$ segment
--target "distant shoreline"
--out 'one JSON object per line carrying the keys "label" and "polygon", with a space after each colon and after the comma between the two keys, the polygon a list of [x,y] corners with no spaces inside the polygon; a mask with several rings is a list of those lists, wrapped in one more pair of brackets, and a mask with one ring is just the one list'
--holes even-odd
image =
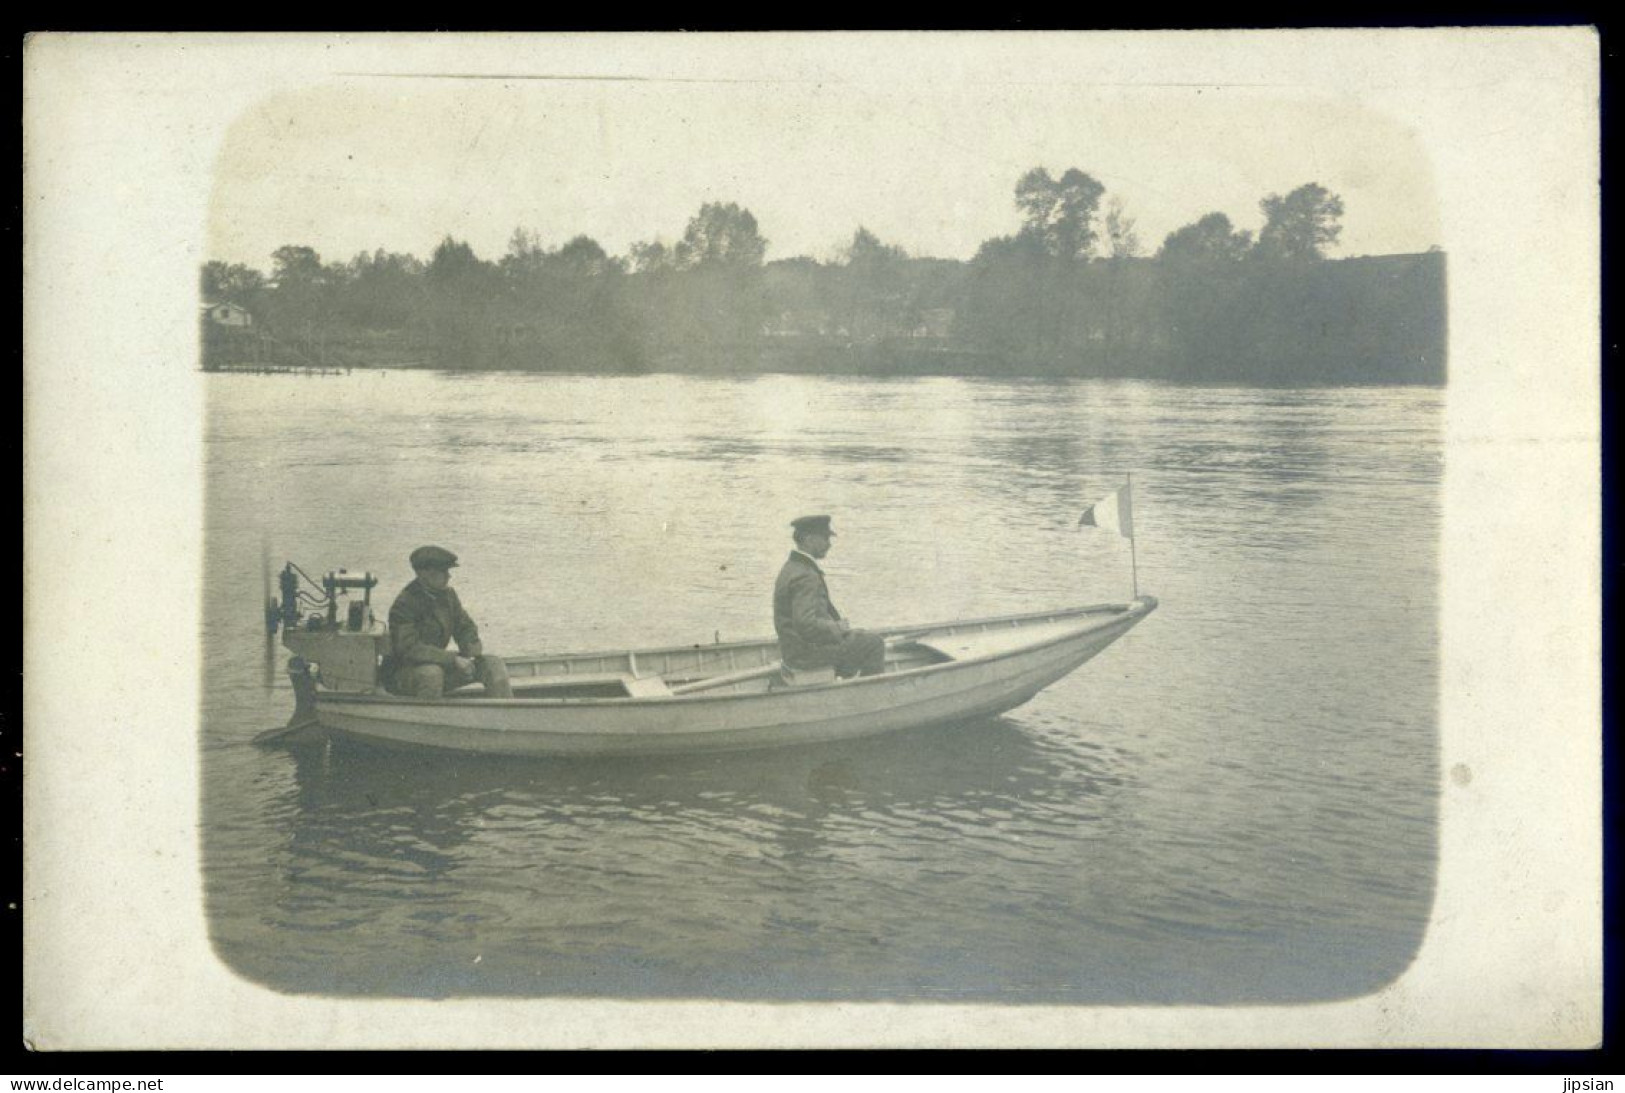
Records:
{"label": "distant shoreline", "polygon": [[879,378],[959,378],[1013,380],[1101,379],[1130,380],[1185,386],[1281,387],[1401,386],[1443,388],[1447,377],[1407,377],[1390,375],[1312,379],[1292,377],[1224,376],[1178,377],[1126,370],[1083,371],[1067,360],[1014,367],[991,353],[971,350],[917,351],[890,356],[871,347],[826,347],[787,350],[775,346],[757,350],[752,362],[736,351],[709,356],[671,354],[640,368],[606,368],[563,362],[544,364],[517,360],[463,364],[344,349],[333,350],[324,360],[270,365],[247,360],[207,363],[200,370],[213,374],[316,374],[357,371],[420,371],[458,374],[497,373],[605,376],[682,375],[745,377],[756,375],[804,375]]}
{"label": "distant shoreline", "polygon": [[1132,382],[1174,387],[1313,389],[1363,387],[1406,387],[1441,390],[1447,386],[1447,380],[1351,379],[1313,381],[1205,378],[1190,379],[1128,374],[1083,374],[1056,369],[1049,371],[981,371],[965,369],[831,369],[771,367],[753,369],[658,366],[640,370],[609,371],[584,368],[487,365],[478,367],[460,367],[431,362],[380,361],[326,366],[265,368],[250,366],[227,366],[200,370],[209,375],[336,375],[357,372],[431,372],[452,375],[518,375],[635,378],[662,376],[689,376],[742,379],[763,376],[811,376],[835,379],[907,380],[912,379],[945,378],[1016,382],[1101,381]]}
{"label": "distant shoreline", "polygon": [[1290,263],[1172,266],[1150,258],[1040,270],[1019,266],[981,268],[903,259],[889,293],[853,294],[842,270],[769,267],[731,279],[684,274],[624,275],[558,284],[554,296],[528,297],[494,291],[394,301],[395,325],[378,327],[348,316],[321,289],[263,290],[253,309],[232,303],[207,305],[202,322],[204,371],[407,369],[595,374],[800,374],[1022,378],[1125,378],[1242,386],[1445,385],[1445,255],[1432,253]]}

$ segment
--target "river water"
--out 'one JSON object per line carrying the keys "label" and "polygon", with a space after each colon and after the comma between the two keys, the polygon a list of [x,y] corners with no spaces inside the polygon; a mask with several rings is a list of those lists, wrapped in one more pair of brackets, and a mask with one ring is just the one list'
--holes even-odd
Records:
{"label": "river water", "polygon": [[[526,996],[1104,1003],[1292,1002],[1363,995],[1400,975],[1418,948],[1431,904],[1437,851],[1437,613],[1442,391],[1416,388],[1271,389],[1171,387],[1139,382],[367,372],[344,376],[208,376],[202,819],[207,912],[218,955],[239,974],[285,992],[365,996]],[[1160,610],[1083,669],[1000,718],[836,745],[653,760],[492,760],[330,746],[254,747],[248,738],[287,719],[293,697],[261,627],[262,539],[276,564],[377,571],[381,612],[409,578],[408,551],[434,541],[463,556],[454,581],[492,651],[513,654],[736,639],[771,634],[771,582],[789,546],[790,517],[832,512],[837,539],[826,564],[835,603],[861,627],[1126,599],[1136,576],[1126,539],[1075,525],[1084,505],[1134,478],[1138,587],[1160,598]]]}

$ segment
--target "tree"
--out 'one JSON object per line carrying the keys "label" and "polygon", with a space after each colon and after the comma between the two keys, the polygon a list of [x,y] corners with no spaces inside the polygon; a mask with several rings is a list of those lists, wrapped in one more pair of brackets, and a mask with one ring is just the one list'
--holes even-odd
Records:
{"label": "tree", "polygon": [[425,269],[423,263],[411,254],[389,252],[379,247],[374,253],[360,252],[348,263],[348,275],[351,280],[358,281],[379,277],[414,276],[421,275]]}
{"label": "tree", "polygon": [[1114,195],[1108,203],[1104,226],[1110,276],[1107,284],[1102,318],[1106,368],[1112,370],[1120,369],[1125,344],[1143,334],[1145,327],[1144,316],[1132,306],[1133,293],[1125,282],[1132,273],[1125,260],[1139,256],[1141,249],[1135,219],[1127,214],[1121,197]]}
{"label": "tree", "polygon": [[675,263],[672,249],[656,239],[655,241],[633,243],[629,249],[628,261],[634,273],[652,273],[671,269]]}
{"label": "tree", "polygon": [[538,235],[517,226],[510,238],[507,252],[498,264],[502,272],[512,277],[523,277],[537,272],[541,269],[545,252]]}
{"label": "tree", "polygon": [[1034,241],[1047,246],[1049,227],[1054,219],[1057,205],[1056,184],[1046,168],[1039,167],[1030,170],[1018,180],[1015,191],[1015,203],[1025,218],[1023,233]]}
{"label": "tree", "polygon": [[392,253],[381,248],[372,253],[360,252],[348,265],[348,279],[342,290],[344,319],[355,325],[377,329],[405,329],[423,316],[423,263],[410,254]]}
{"label": "tree", "polygon": [[984,240],[970,266],[968,278],[954,305],[969,340],[978,347],[1014,357],[1040,353],[1055,340],[1060,308],[1053,307],[1054,287],[1050,259],[1041,239],[1024,229],[1014,235]]}
{"label": "tree", "polygon": [[267,327],[282,333],[301,333],[308,336],[313,323],[327,322],[331,319],[336,301],[329,287],[329,272],[316,251],[311,247],[299,245],[285,245],[274,251],[272,275],[276,288],[260,309]]}
{"label": "tree", "polygon": [[839,322],[852,336],[867,339],[894,336],[912,328],[914,322],[907,300],[905,268],[906,254],[900,246],[885,244],[872,232],[860,225],[849,244],[841,250],[846,264],[836,272],[830,295]]}
{"label": "tree", "polygon": [[272,279],[281,287],[296,287],[321,283],[324,271],[322,262],[318,253],[308,246],[288,245],[279,248],[272,253],[273,263]]}
{"label": "tree", "polygon": [[986,240],[982,243],[973,259],[974,264],[1005,263],[1031,263],[1043,258],[1046,254],[1042,241],[1032,234],[1023,231],[1011,236],[1001,236]]}
{"label": "tree", "polygon": [[768,242],[760,233],[757,222],[752,214],[735,203],[705,203],[688,224],[682,240],[675,247],[675,263],[680,268],[714,267],[736,269],[755,269],[761,267]]}
{"label": "tree", "polygon": [[1338,220],[1345,210],[1341,199],[1316,183],[1307,183],[1284,196],[1270,195],[1260,203],[1266,222],[1258,238],[1259,257],[1292,260],[1316,260],[1324,257],[1324,249],[1335,244],[1341,230]]}
{"label": "tree", "polygon": [[595,276],[622,269],[622,262],[610,257],[596,241],[585,235],[578,235],[556,250],[548,250],[542,245],[539,235],[517,228],[510,239],[508,251],[500,263],[501,271],[512,279],[522,280],[544,274],[572,277]]}
{"label": "tree", "polygon": [[1135,230],[1137,221],[1126,213],[1121,197],[1113,196],[1109,202],[1104,224],[1109,257],[1115,260],[1139,256],[1141,250],[1139,238]]}
{"label": "tree", "polygon": [[1183,263],[1206,263],[1236,261],[1246,256],[1251,245],[1251,232],[1234,230],[1227,216],[1215,211],[1177,230],[1166,237],[1158,256],[1165,261]]}
{"label": "tree", "polygon": [[880,266],[906,259],[906,253],[900,246],[883,244],[876,235],[861,225],[856,231],[852,240],[843,250],[843,257],[848,266],[860,268]]}
{"label": "tree", "polygon": [[498,305],[494,293],[495,268],[477,257],[469,244],[446,235],[436,247],[424,272],[427,289],[424,302],[426,319],[432,338],[435,353],[448,367],[471,367],[489,350],[493,311]]}
{"label": "tree", "polygon": [[565,244],[556,252],[549,256],[549,263],[569,274],[581,276],[599,276],[609,272],[618,272],[621,268],[619,262],[608,255],[599,243],[585,235],[578,235]]}
{"label": "tree", "polygon": [[252,297],[263,288],[265,279],[259,271],[245,265],[224,263],[219,261],[211,261],[204,264],[201,273],[201,294],[204,300],[233,302],[246,306]]}
{"label": "tree", "polygon": [[1089,175],[1075,168],[1068,169],[1059,180],[1053,179],[1045,168],[1039,167],[1027,172],[1017,183],[1015,194],[1016,204],[1026,219],[1021,232],[1038,241],[1050,256],[1069,261],[1089,257],[1098,236],[1093,222],[1105,187]]}
{"label": "tree", "polygon": [[453,283],[484,271],[487,267],[474,253],[470,245],[447,235],[436,248],[425,272],[431,282],[442,283]]}
{"label": "tree", "polygon": [[350,265],[342,262],[332,262],[324,265],[321,271],[320,278],[322,284],[329,288],[341,288],[351,280],[352,272]]}

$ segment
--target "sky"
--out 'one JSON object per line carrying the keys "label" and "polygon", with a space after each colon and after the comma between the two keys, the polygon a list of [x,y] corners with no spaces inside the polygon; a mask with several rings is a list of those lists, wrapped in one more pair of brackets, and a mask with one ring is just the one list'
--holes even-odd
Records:
{"label": "sky", "polygon": [[1416,252],[1442,242],[1428,155],[1402,123],[1345,97],[1287,85],[1097,83],[1052,70],[1035,79],[943,78],[865,80],[570,75],[563,78],[382,75],[349,76],[270,95],[234,121],[216,159],[207,257],[270,270],[272,251],[285,244],[309,245],[331,262],[381,248],[427,257],[445,234],[468,241],[482,258],[500,258],[515,228],[536,232],[549,247],[586,233],[615,255],[644,240],[674,242],[703,202],[737,202],[756,215],[772,260],[801,255],[831,260],[860,224],[915,256],[967,259],[984,240],[1017,230],[1014,184],[1031,167],[1084,169],[1123,202],[1148,253],[1170,232],[1212,211],[1224,212],[1239,229],[1259,228],[1261,198],[1316,181],[1344,199],[1343,234],[1331,256]]}

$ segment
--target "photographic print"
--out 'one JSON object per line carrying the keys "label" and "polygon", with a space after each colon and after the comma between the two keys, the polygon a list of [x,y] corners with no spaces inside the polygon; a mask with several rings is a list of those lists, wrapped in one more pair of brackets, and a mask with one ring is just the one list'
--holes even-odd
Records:
{"label": "photographic print", "polygon": [[[1387,98],[1288,78],[1240,79],[1249,56],[1287,65],[1281,35],[921,35],[352,40],[307,76],[233,94],[196,154],[196,222],[163,304],[190,355],[154,367],[186,391],[196,472],[193,705],[172,727],[195,777],[195,921],[216,972],[278,1013],[391,1003],[700,1004],[998,1008],[994,1029],[1090,1007],[1297,1014],[1392,997],[1422,953],[1449,882],[1445,803],[1476,775],[1449,747],[1447,483],[1462,376],[1489,364],[1463,352],[1456,160]],[[294,43],[207,38],[194,91]],[[1411,74],[1417,38],[1329,34],[1306,39],[1334,58],[1345,45]],[[1391,1019],[1355,1022],[1355,1036],[1394,1037]],[[1554,1034],[1584,1036],[1584,1008]],[[527,1035],[508,1023],[484,1047]]]}

